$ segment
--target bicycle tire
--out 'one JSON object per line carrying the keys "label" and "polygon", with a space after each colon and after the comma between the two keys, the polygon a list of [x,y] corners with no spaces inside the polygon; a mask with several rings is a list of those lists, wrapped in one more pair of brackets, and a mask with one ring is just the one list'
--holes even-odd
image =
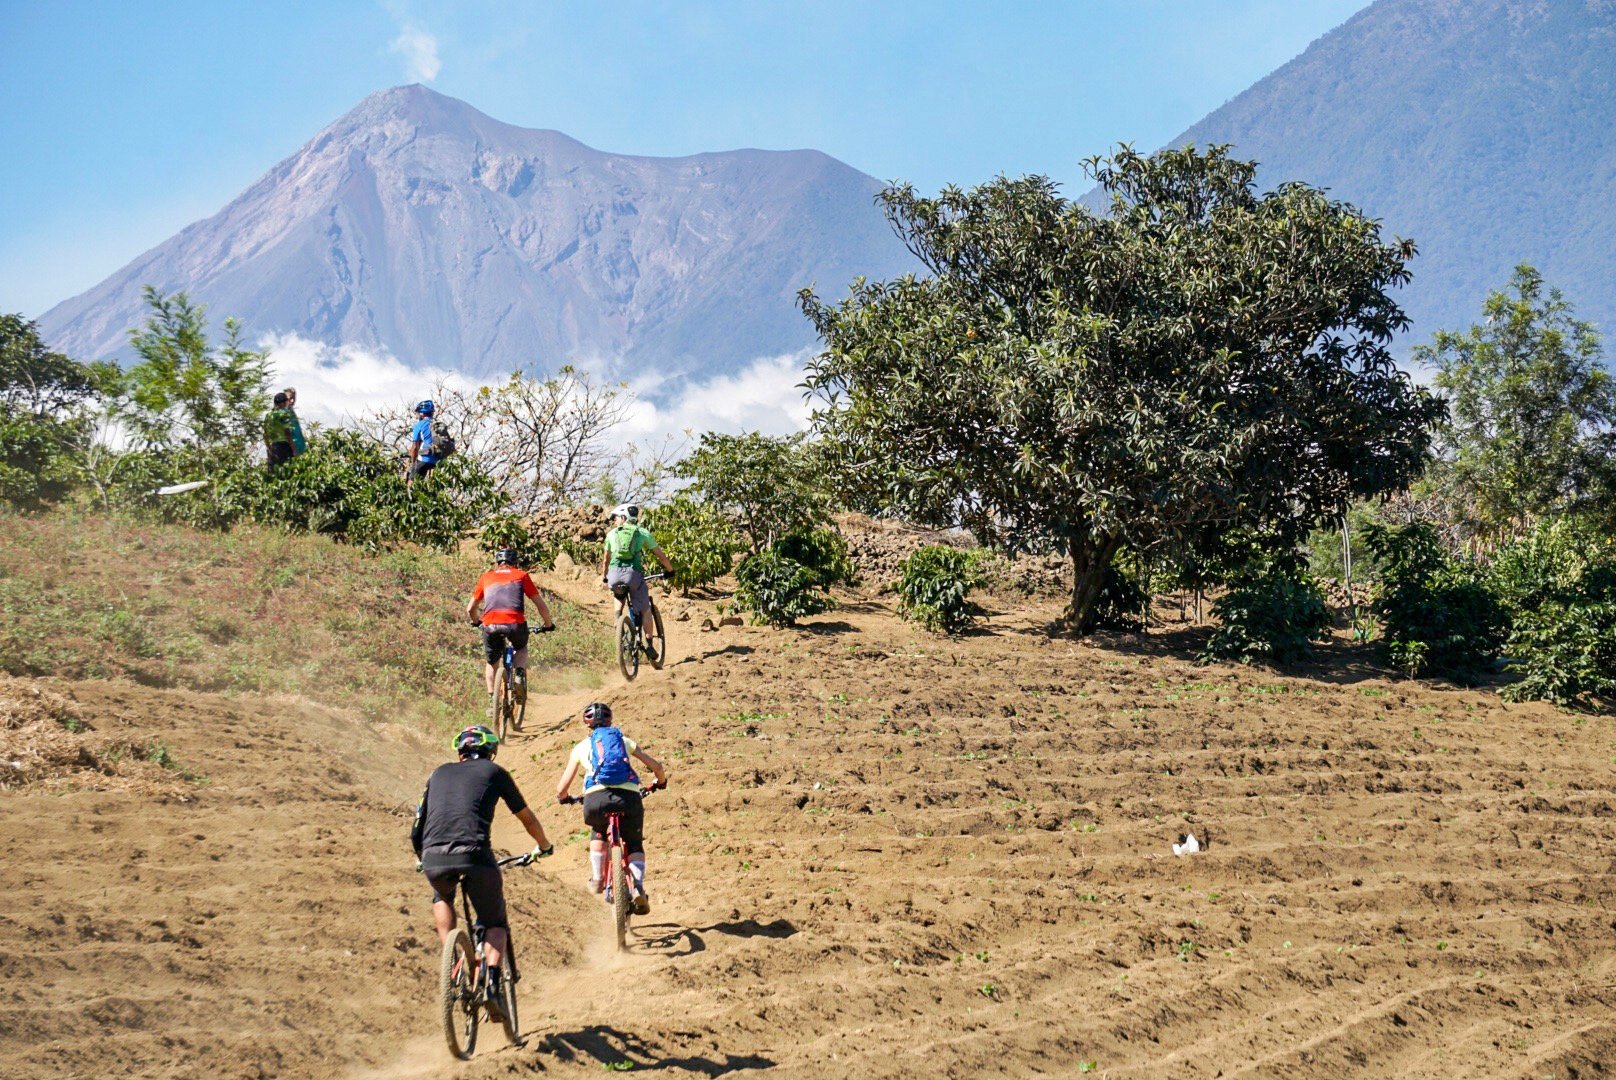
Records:
{"label": "bicycle tire", "polygon": [[509,674],[507,669],[502,669],[496,681],[496,692],[494,714],[494,726],[496,734],[501,742],[505,739],[507,732],[508,718],[510,710],[510,697]]}
{"label": "bicycle tire", "polygon": [[617,630],[617,653],[620,669],[626,680],[632,681],[637,675],[639,664],[639,642],[631,614],[626,611],[618,617]]}
{"label": "bicycle tire", "polygon": [[440,965],[440,999],[441,1017],[447,1044],[452,1055],[459,1060],[469,1060],[475,1047],[480,1007],[475,1001],[476,962],[469,935],[463,927],[456,929],[445,942]]}
{"label": "bicycle tire", "polygon": [[612,870],[613,910],[617,948],[621,951],[626,950],[626,935],[631,902],[625,865],[626,857],[621,846],[611,848],[608,854],[611,860]]}
{"label": "bicycle tire", "polygon": [[661,612],[659,608],[653,607],[652,611],[655,633],[653,641],[654,657],[651,662],[654,669],[661,670],[667,660],[666,639]]}
{"label": "bicycle tire", "polygon": [[515,682],[520,685],[522,692],[514,702],[513,706],[512,729],[519,732],[523,729],[527,699],[527,682],[525,672],[518,675],[512,675]]}
{"label": "bicycle tire", "polygon": [[502,1023],[505,1033],[510,1044],[518,1046],[522,1044],[517,1009],[516,983],[518,978],[513,960],[508,955],[501,987],[501,1004],[504,1015]]}

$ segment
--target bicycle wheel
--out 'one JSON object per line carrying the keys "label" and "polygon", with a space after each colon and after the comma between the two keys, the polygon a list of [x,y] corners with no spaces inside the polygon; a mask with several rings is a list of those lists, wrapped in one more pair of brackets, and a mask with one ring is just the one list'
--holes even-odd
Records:
{"label": "bicycle wheel", "polygon": [[494,731],[501,741],[505,740],[511,705],[511,694],[509,669],[502,669],[496,680],[496,693],[494,711]]}
{"label": "bicycle wheel", "polygon": [[513,676],[518,691],[515,696],[512,720],[512,726],[515,731],[522,731],[527,699],[527,681],[525,671]]}
{"label": "bicycle wheel", "polygon": [[617,627],[617,653],[620,669],[626,679],[633,680],[637,675],[639,663],[639,642],[637,632],[631,615],[627,610],[619,617]]}
{"label": "bicycle wheel", "polygon": [[476,1000],[476,963],[469,935],[464,928],[457,928],[444,944],[440,968],[440,996],[441,1014],[446,1041],[451,1054],[458,1059],[470,1059],[475,1045],[480,1007]]}
{"label": "bicycle wheel", "polygon": [[625,864],[626,858],[621,847],[614,846],[608,853],[612,868],[612,904],[617,946],[619,950],[626,950],[626,934],[631,903]]}
{"label": "bicycle wheel", "polygon": [[509,1042],[513,1045],[521,1045],[521,1040],[517,1009],[516,985],[518,976],[513,959],[507,957],[506,969],[501,984],[501,1003],[504,1014],[503,1027]]}
{"label": "bicycle wheel", "polygon": [[661,670],[666,662],[666,641],[661,612],[659,608],[652,607],[652,626],[654,633],[650,637],[650,644],[654,650],[654,656],[651,661],[654,669]]}

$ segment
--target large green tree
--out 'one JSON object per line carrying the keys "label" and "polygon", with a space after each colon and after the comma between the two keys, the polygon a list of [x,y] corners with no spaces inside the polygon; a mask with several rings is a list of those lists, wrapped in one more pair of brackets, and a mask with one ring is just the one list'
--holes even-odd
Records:
{"label": "large green tree", "polygon": [[224,321],[224,342],[217,348],[208,339],[204,308],[193,303],[184,292],[167,295],[148,285],[143,292],[150,313],[143,327],[130,333],[131,343],[140,360],[123,372],[116,388],[115,414],[141,447],[152,449],[246,449],[261,441],[262,416],[269,406],[269,372],[265,354],[242,347],[240,322],[230,317]]}
{"label": "large green tree", "polygon": [[1400,487],[1419,472],[1440,405],[1399,371],[1386,346],[1408,321],[1389,293],[1406,282],[1413,244],[1384,240],[1376,223],[1317,189],[1296,182],[1259,196],[1252,164],[1231,159],[1223,148],[1170,150],[1148,157],[1124,150],[1087,164],[1111,200],[1103,215],[1062,197],[1046,178],[1005,179],[928,198],[901,184],[881,195],[890,222],[931,274],[888,282],[856,281],[848,297],[829,305],[805,290],[801,304],[825,341],[807,382],[822,403],[814,422],[856,502],[895,509],[927,523],[966,526],[987,543],[1009,550],[1052,547],[1068,553],[1074,570],[1068,624],[1086,631],[1109,564],[1124,546],[1144,555],[1243,528],[1279,544],[1296,542],[1314,520],[1358,497]]}
{"label": "large green tree", "polygon": [[91,411],[97,397],[98,371],[49,348],[41,341],[35,325],[18,314],[0,314],[0,499],[24,506],[36,506],[63,496],[75,481],[74,455],[86,444],[92,433]]}
{"label": "large green tree", "polygon": [[1446,513],[1469,532],[1490,538],[1522,532],[1531,520],[1560,512],[1593,511],[1608,521],[1616,518],[1616,382],[1602,365],[1600,339],[1592,325],[1575,317],[1572,305],[1531,266],[1520,265],[1507,289],[1492,292],[1485,302],[1482,321],[1462,331],[1438,331],[1431,344],[1415,349],[1414,360],[1436,369],[1435,384],[1450,401],[1450,417],[1440,428],[1440,459],[1430,476],[1430,489],[1447,505]]}

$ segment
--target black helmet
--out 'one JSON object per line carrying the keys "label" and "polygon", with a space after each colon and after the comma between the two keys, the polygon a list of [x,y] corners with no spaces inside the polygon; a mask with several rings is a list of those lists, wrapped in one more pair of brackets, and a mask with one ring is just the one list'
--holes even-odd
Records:
{"label": "black helmet", "polygon": [[598,702],[587,705],[583,711],[583,717],[591,728],[609,726],[612,720],[612,711],[609,705]]}
{"label": "black helmet", "polygon": [[499,738],[492,730],[483,725],[473,725],[462,730],[455,738],[453,744],[455,750],[463,756],[476,755],[492,758],[499,744]]}
{"label": "black helmet", "polygon": [[513,566],[517,565],[519,556],[516,549],[509,547],[502,547],[496,550],[495,555],[496,562],[500,564],[504,564]]}

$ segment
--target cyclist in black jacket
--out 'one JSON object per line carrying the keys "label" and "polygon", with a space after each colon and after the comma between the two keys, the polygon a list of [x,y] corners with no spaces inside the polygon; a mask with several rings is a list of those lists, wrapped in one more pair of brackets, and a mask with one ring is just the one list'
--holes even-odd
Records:
{"label": "cyclist in black jacket", "polygon": [[500,740],[489,728],[481,725],[465,728],[453,741],[460,760],[438,767],[429,778],[416,814],[410,840],[433,891],[433,917],[441,942],[456,928],[455,887],[462,884],[480,923],[486,930],[485,958],[489,970],[488,1003],[499,1014],[499,965],[509,939],[502,876],[491,847],[490,830],[497,803],[502,799],[535,841],[534,857],[550,856],[553,850],[538,819],[527,804],[509,773],[492,761]]}

